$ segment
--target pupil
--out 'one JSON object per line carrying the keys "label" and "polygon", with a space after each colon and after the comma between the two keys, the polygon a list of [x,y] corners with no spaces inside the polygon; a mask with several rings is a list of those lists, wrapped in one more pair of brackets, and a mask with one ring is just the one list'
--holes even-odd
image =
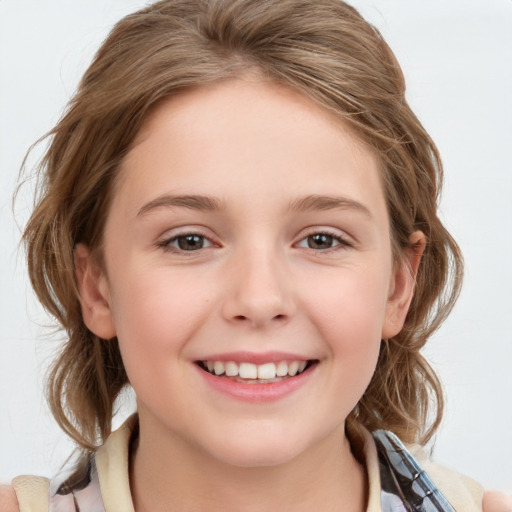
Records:
{"label": "pupil", "polygon": [[326,234],[316,234],[308,237],[308,244],[309,248],[318,249],[327,249],[332,246],[333,236]]}
{"label": "pupil", "polygon": [[196,235],[187,235],[178,238],[178,245],[181,250],[189,251],[199,249],[203,247],[203,237]]}

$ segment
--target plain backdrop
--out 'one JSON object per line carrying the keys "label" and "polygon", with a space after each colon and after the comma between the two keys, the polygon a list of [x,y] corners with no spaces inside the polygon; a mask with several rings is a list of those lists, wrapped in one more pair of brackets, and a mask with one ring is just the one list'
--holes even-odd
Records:
{"label": "plain backdrop", "polygon": [[[429,343],[426,353],[440,374],[448,396],[446,418],[435,442],[434,459],[464,472],[487,486],[512,492],[512,44],[512,0],[352,0],[356,7],[381,30],[403,66],[407,82],[409,102],[440,148],[445,167],[446,183],[441,208],[443,219],[462,248],[466,261],[466,279],[462,295],[451,317]],[[20,233],[10,204],[22,159],[29,146],[55,124],[93,54],[115,20],[145,4],[139,0],[0,0],[0,481],[6,481],[22,473],[50,476],[56,472],[73,448],[51,418],[43,397],[43,378],[48,363],[54,355],[62,338],[44,327],[50,323],[38,305],[28,284],[23,256],[17,247]],[[31,183],[22,189],[15,211],[17,223],[23,225],[31,208]],[[116,421],[116,426],[130,408],[129,399]],[[41,153],[35,150],[28,165],[33,167]]]}

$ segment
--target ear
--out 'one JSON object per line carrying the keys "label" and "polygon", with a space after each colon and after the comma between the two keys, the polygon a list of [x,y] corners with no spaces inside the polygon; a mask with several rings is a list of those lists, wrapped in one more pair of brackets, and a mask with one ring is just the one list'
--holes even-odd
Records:
{"label": "ear", "polygon": [[396,264],[390,283],[388,299],[382,333],[382,339],[388,339],[398,334],[402,328],[414,294],[416,277],[420,261],[426,245],[426,236],[420,231],[416,231],[409,237],[411,248],[407,249],[401,261]]}
{"label": "ear", "polygon": [[103,339],[110,339],[115,337],[116,333],[111,306],[111,301],[108,281],[104,271],[93,257],[89,249],[83,244],[78,244],[74,252],[78,288],[83,318],[86,325],[94,334]]}

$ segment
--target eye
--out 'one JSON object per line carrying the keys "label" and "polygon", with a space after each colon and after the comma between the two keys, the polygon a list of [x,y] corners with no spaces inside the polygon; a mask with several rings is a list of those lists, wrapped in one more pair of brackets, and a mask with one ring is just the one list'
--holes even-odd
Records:
{"label": "eye", "polygon": [[332,234],[327,232],[321,232],[315,233],[309,235],[300,241],[297,246],[311,249],[319,251],[325,251],[334,248],[338,246],[349,246],[350,244],[345,240],[341,236]]}
{"label": "eye", "polygon": [[180,251],[196,251],[212,246],[212,242],[207,238],[200,234],[190,233],[179,235],[174,237],[161,243],[160,245],[167,249],[174,249]]}

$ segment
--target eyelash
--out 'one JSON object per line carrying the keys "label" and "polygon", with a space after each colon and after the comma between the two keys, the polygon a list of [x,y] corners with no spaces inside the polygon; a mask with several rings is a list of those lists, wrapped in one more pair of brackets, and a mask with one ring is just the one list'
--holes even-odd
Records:
{"label": "eyelash", "polygon": [[309,233],[305,236],[298,242],[300,243],[305,241],[307,243],[308,238],[320,235],[324,235],[330,237],[333,241],[338,242],[337,245],[335,245],[326,249],[317,249],[317,250],[307,247],[316,253],[323,254],[328,254],[332,252],[349,248],[353,247],[353,244],[349,241],[347,237],[343,236],[328,229],[322,229],[317,231],[316,230]]}
{"label": "eyelash", "polygon": [[[202,250],[217,245],[213,241],[201,232],[186,232],[163,240],[157,243],[158,247],[162,248],[166,252],[172,252],[185,255],[192,255]],[[300,243],[305,242],[307,245],[309,237],[324,235],[332,239],[337,244],[331,247],[324,249],[314,249],[310,247],[304,247],[317,253],[322,254],[328,254],[332,252],[352,247],[353,245],[347,238],[327,229],[321,229],[323,230],[313,231],[307,234],[294,245],[300,247]],[[208,245],[205,247],[202,246],[197,249],[193,249],[189,250],[178,247],[174,247],[172,244],[176,242],[179,243],[180,239],[184,239],[188,237],[197,237],[201,239],[203,243],[207,241]]]}
{"label": "eyelash", "polygon": [[[203,249],[206,249],[216,244],[207,237],[207,236],[200,232],[185,232],[163,240],[157,243],[158,247],[160,247],[166,252],[172,252],[191,256],[196,253]],[[209,245],[206,247],[201,247],[195,250],[189,250],[183,249],[179,247],[175,247],[171,245],[175,242],[179,242],[180,239],[184,239],[188,237],[197,237],[202,239],[203,241],[207,241]]]}

